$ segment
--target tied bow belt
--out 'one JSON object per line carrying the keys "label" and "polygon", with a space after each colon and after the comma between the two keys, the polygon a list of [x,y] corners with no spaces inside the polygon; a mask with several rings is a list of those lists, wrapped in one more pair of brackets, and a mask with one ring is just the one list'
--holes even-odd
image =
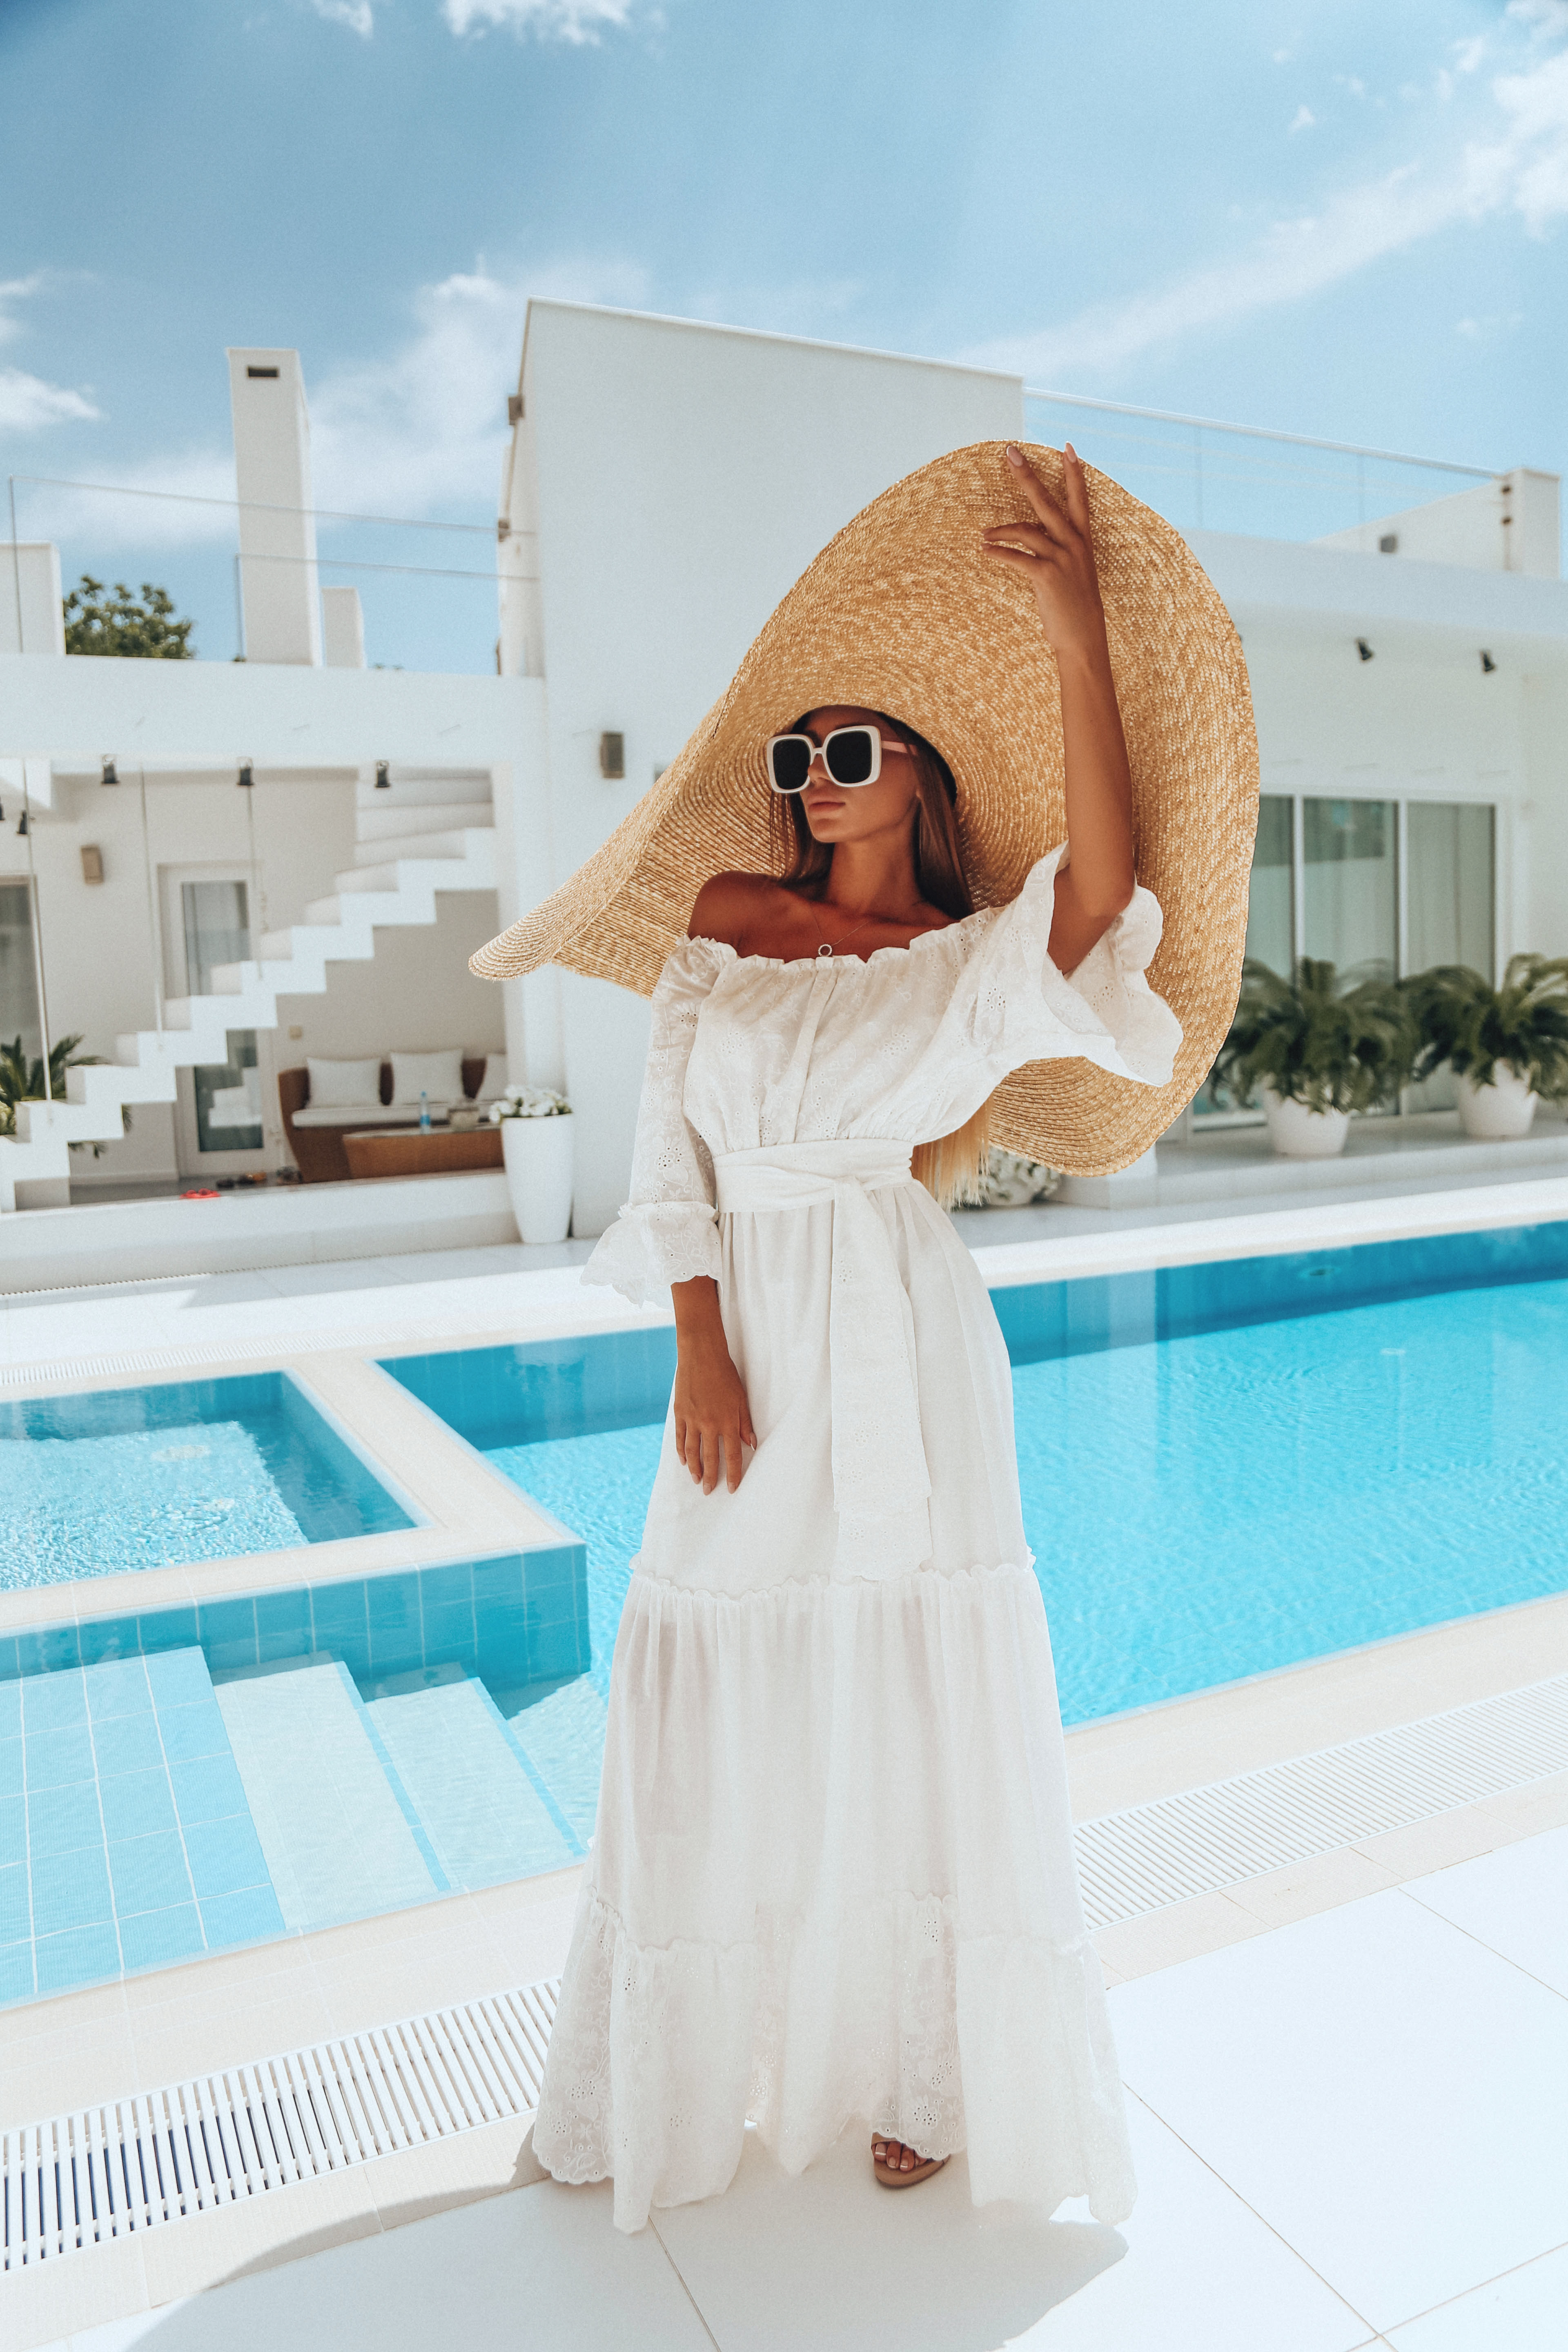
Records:
{"label": "tied bow belt", "polygon": [[833,1206],[829,1320],[832,1450],[835,1503],[841,1520],[879,1518],[919,1508],[931,1493],[920,1425],[912,1314],[886,1224],[869,1195],[879,1189],[914,1185],[909,1144],[873,1139],[845,1139],[714,1155],[720,1216],[776,1213],[828,1202]]}

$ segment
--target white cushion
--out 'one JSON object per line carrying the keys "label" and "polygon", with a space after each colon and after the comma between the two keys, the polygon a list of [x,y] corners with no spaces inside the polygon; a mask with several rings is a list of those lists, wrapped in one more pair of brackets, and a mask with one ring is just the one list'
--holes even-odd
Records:
{"label": "white cushion", "polygon": [[505,1092],[509,1080],[508,1076],[507,1057],[504,1053],[491,1053],[487,1056],[477,1097],[481,1102],[488,1103],[497,1098]]}
{"label": "white cushion", "polygon": [[461,1075],[462,1049],[456,1047],[435,1052],[391,1054],[394,1103],[417,1107],[422,1090],[430,1104],[460,1102],[466,1098]]}
{"label": "white cushion", "polygon": [[328,1060],[306,1057],[310,1107],[320,1109],[345,1106],[368,1106],[379,1103],[381,1059]]}
{"label": "white cushion", "polygon": [[[311,1104],[293,1115],[295,1129],[327,1129],[343,1130],[377,1127],[405,1128],[417,1127],[418,1105],[384,1105],[378,1103],[321,1108]],[[429,1110],[433,1124],[444,1123],[447,1115],[445,1105],[430,1104]]]}

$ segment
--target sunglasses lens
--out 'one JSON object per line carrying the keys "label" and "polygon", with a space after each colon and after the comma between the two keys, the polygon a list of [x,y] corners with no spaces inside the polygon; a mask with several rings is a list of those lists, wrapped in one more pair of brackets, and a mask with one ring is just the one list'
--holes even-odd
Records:
{"label": "sunglasses lens", "polygon": [[869,727],[855,726],[834,730],[825,747],[825,761],[835,782],[847,786],[862,784],[868,782],[872,773],[874,734]]}
{"label": "sunglasses lens", "polygon": [[793,735],[775,738],[769,744],[770,777],[774,792],[791,793],[800,791],[805,784],[815,748],[805,736]]}

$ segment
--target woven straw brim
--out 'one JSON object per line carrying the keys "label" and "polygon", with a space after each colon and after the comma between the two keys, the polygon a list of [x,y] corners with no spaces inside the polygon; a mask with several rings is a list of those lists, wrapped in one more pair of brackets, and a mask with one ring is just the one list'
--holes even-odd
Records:
{"label": "woven straw brim", "polygon": [[[936,460],[875,499],[819,555],[767,622],[728,688],[674,761],[599,851],[550,898],[471,959],[477,975],[504,980],[552,962],[650,995],[704,882],[721,870],[771,871],[765,740],[808,709],[837,704],[878,709],[920,730],[945,756],[955,780],[965,869],[977,907],[1011,900],[1037,856],[1067,836],[1058,669],[1026,579],[981,555],[984,527],[1027,516],[1001,442],[976,445]],[[1179,533],[1107,477],[1086,468],[1096,559],[1133,782],[1137,876],[1163,908],[1163,939],[1148,977],[1183,1025],[1173,1079],[1159,1089],[1115,1077],[1079,1059],[1033,1064],[1010,1076],[993,1097],[993,1139],[1071,1174],[1109,1174],[1141,1156],[1197,1091],[1230,1024],[1238,994],[1258,793],[1258,758],[1248,682],[1239,638],[1215,590]],[[1064,505],[1062,457],[1056,449],[1027,447],[1036,473]]]}

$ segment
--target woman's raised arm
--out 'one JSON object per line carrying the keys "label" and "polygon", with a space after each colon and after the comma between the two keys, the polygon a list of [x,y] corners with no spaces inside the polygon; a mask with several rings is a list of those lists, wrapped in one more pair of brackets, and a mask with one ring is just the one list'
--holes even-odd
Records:
{"label": "woman's raised arm", "polygon": [[1066,509],[1052,499],[1020,451],[1009,444],[1006,460],[1037,520],[993,526],[983,534],[986,557],[1019,570],[1030,580],[1045,634],[1057,658],[1060,688],[1069,861],[1058,874],[1049,954],[1060,971],[1073,971],[1131,899],[1134,887],[1131,773],[1110,659],[1104,615],[1095,567],[1087,488],[1081,464],[1069,443],[1064,452]]}

